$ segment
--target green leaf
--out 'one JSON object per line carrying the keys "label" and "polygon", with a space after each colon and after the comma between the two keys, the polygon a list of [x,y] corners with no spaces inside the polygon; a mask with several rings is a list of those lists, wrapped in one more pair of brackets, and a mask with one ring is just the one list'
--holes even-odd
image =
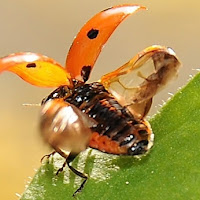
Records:
{"label": "green leaf", "polygon": [[[164,106],[159,113],[150,120],[155,137],[155,141],[154,146],[147,155],[140,159],[127,156],[115,156],[100,152],[96,150],[89,149],[79,155],[73,163],[74,167],[90,175],[90,177],[82,192],[77,195],[75,199],[90,200],[108,200],[113,199],[118,200],[132,200],[136,199],[143,200],[155,200],[176,199],[195,200],[199,199],[200,195],[199,184],[200,186],[200,156],[199,152],[200,140],[200,75],[197,75]],[[57,170],[61,167],[64,160],[59,156],[55,154],[49,161],[42,165],[21,198],[21,200],[38,200],[42,199],[49,200],[58,200],[73,199],[72,195],[81,183],[82,179],[76,176],[66,167],[64,171],[57,176],[55,174]]]}

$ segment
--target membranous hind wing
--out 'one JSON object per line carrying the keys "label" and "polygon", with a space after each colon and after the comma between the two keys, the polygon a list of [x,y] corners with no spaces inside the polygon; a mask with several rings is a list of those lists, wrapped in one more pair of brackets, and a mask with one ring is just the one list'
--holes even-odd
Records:
{"label": "membranous hind wing", "polygon": [[123,106],[127,106],[134,116],[138,118],[143,118],[148,112],[151,106],[152,99],[154,95],[168,83],[172,79],[177,76],[177,72],[180,65],[180,63],[174,52],[171,48],[167,48],[162,46],[151,46],[136,55],[135,57],[118,69],[106,75],[101,78],[101,82],[105,87]]}

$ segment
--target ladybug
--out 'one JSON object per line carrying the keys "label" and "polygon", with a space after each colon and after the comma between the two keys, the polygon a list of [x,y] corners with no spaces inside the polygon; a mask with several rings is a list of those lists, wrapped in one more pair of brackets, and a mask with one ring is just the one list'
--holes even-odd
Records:
{"label": "ladybug", "polygon": [[89,20],[82,28],[73,42],[67,56],[65,68],[49,57],[40,54],[27,52],[11,54],[0,59],[0,72],[7,71],[13,72],[30,84],[41,87],[57,87],[52,93],[42,100],[41,107],[40,131],[45,141],[58,153],[67,160],[62,167],[57,173],[61,172],[66,164],[77,175],[83,178],[83,182],[73,195],[81,191],[88,178],[87,175],[77,170],[70,165],[71,161],[82,151],[89,147],[111,154],[135,156],[144,154],[152,147],[154,135],[148,122],[145,118],[151,106],[153,96],[161,89],[165,86],[167,82],[177,75],[180,63],[174,52],[171,48],[155,45],[147,48],[142,51],[125,64],[116,70],[103,76],[99,81],[91,83],[87,83],[91,72],[102,48],[110,36],[120,23],[128,16],[138,11],[147,9],[145,7],[131,4],[126,4],[112,7],[102,11]]}

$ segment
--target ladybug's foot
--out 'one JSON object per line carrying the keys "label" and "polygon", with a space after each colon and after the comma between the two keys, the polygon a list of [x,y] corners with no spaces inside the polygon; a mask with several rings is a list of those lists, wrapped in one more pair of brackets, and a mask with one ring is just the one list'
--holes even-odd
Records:
{"label": "ladybug's foot", "polygon": [[45,157],[47,160],[48,160],[50,156],[53,156],[56,152],[57,151],[53,151],[52,153],[45,155],[42,157],[40,162],[42,163]]}
{"label": "ladybug's foot", "polygon": [[73,194],[73,198],[74,197],[78,194],[77,193],[81,192],[84,187],[85,184],[88,178],[87,176],[83,179],[85,179],[79,187]]}

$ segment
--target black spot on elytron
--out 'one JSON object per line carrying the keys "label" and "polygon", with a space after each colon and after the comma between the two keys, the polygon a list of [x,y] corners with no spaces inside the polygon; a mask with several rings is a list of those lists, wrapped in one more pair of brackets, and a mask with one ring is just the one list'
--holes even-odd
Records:
{"label": "black spot on elytron", "polygon": [[30,63],[25,66],[28,68],[35,68],[36,66],[36,64],[34,63]]}
{"label": "black spot on elytron", "polygon": [[81,71],[81,75],[83,79],[84,83],[85,82],[88,80],[92,67],[90,66],[83,66],[82,70]]}
{"label": "black spot on elytron", "polygon": [[87,33],[87,37],[90,39],[95,39],[97,36],[99,32],[100,31],[96,29],[92,29]]}

